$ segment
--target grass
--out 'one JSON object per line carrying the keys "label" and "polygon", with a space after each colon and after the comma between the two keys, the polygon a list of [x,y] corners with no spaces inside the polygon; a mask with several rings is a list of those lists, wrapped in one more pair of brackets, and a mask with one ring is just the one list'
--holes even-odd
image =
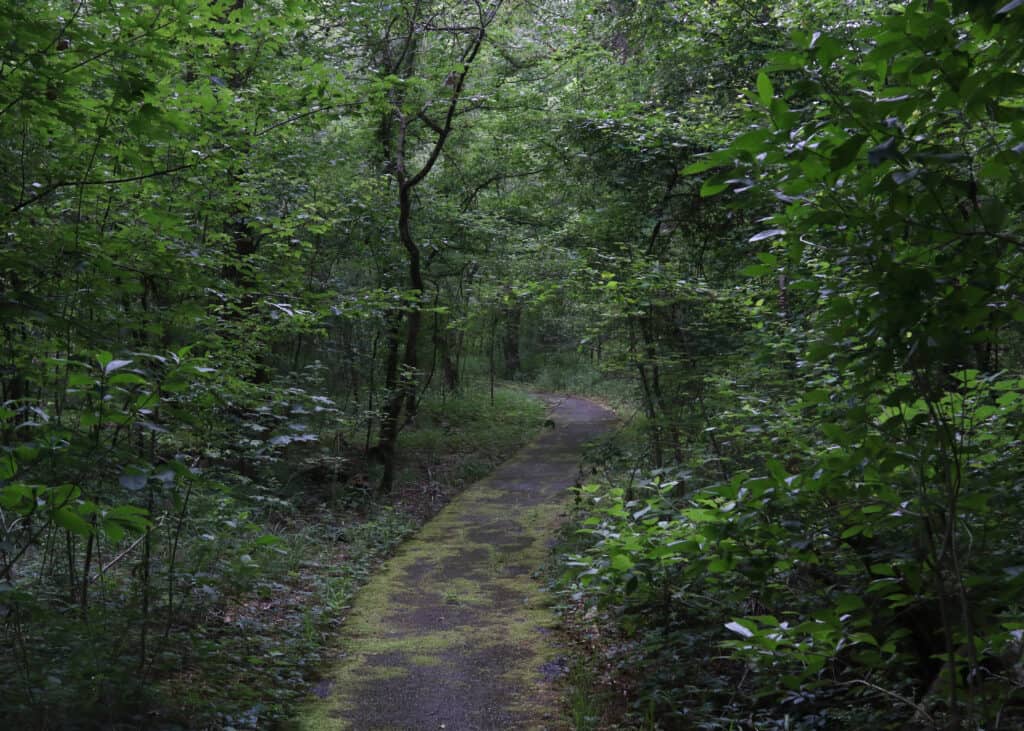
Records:
{"label": "grass", "polygon": [[597,683],[593,672],[584,660],[578,659],[571,668],[567,677],[567,690],[566,699],[573,725],[574,731],[597,731],[605,710],[605,700],[600,693],[594,693]]}

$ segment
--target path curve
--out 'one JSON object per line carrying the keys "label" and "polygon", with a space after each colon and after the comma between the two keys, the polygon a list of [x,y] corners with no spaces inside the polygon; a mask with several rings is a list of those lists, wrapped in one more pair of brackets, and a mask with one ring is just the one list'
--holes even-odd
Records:
{"label": "path curve", "polygon": [[401,549],[360,593],[343,630],[342,653],[328,679],[318,685],[315,699],[301,714],[298,727],[309,731],[432,730],[561,729],[558,692],[552,683],[552,663],[558,652],[552,632],[556,621],[533,575],[547,556],[556,529],[564,517],[569,487],[577,478],[582,445],[611,428],[614,414],[594,402],[574,397],[542,396],[551,407],[552,428],[486,478],[466,489]]}

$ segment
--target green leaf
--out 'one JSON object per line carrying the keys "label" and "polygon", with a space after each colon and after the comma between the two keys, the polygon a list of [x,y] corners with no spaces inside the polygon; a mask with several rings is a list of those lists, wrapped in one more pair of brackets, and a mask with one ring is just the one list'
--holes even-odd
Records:
{"label": "green leaf", "polygon": [[144,385],[149,382],[143,377],[134,373],[119,373],[111,377],[108,382],[112,385]]}
{"label": "green leaf", "polygon": [[634,563],[630,557],[622,553],[618,553],[613,556],[611,560],[611,567],[616,570],[622,572],[629,570],[634,566]]}
{"label": "green leaf", "polygon": [[68,375],[68,386],[74,388],[89,385],[93,385],[97,382],[94,377],[86,373],[75,372]]}
{"label": "green leaf", "polygon": [[31,486],[20,483],[13,483],[0,488],[0,507],[16,511],[22,514],[26,514],[36,508],[36,501],[34,497],[35,490]]}
{"label": "green leaf", "polygon": [[731,562],[725,558],[717,557],[709,562],[707,567],[708,573],[723,573],[731,569]]}
{"label": "green leaf", "polygon": [[795,52],[780,53],[772,54],[768,63],[765,68],[766,71],[795,71],[803,68],[806,63],[806,58],[803,53]]}
{"label": "green leaf", "polygon": [[740,274],[750,277],[758,277],[770,275],[775,272],[775,267],[770,266],[763,264],[755,264],[753,265],[748,265],[740,270]]}
{"label": "green leaf", "polygon": [[877,647],[879,644],[876,638],[872,635],[866,632],[855,632],[850,635],[849,640],[852,643],[865,643]]}
{"label": "green leaf", "polygon": [[781,130],[786,131],[790,130],[797,118],[795,114],[791,112],[788,105],[780,98],[775,98],[771,100],[770,111],[772,120],[776,127]]}
{"label": "green leaf", "polygon": [[840,538],[845,540],[860,534],[863,532],[865,526],[860,524],[849,527],[842,532]]}
{"label": "green leaf", "polygon": [[23,463],[32,462],[39,456],[39,448],[31,445],[21,445],[14,448],[14,453],[17,459]]}
{"label": "green leaf", "polygon": [[53,522],[57,525],[75,534],[85,537],[89,536],[92,532],[92,526],[87,522],[72,509],[66,506],[53,511],[51,515]]}
{"label": "green leaf", "polygon": [[841,170],[847,167],[856,159],[859,152],[867,138],[866,135],[861,134],[853,136],[835,148],[831,153],[829,163],[832,171],[836,171]]}
{"label": "green leaf", "polygon": [[685,167],[680,173],[685,176],[692,175],[716,168],[720,167],[724,164],[714,159],[710,158],[699,160]]}
{"label": "green leaf", "polygon": [[720,174],[705,180],[701,187],[700,194],[702,198],[712,197],[728,189],[730,184],[727,181],[726,174]]}
{"label": "green leaf", "polygon": [[819,34],[812,47],[818,61],[823,68],[827,68],[838,58],[843,54],[843,48],[841,44],[832,37]]}
{"label": "green leaf", "polygon": [[863,609],[865,608],[865,604],[863,600],[859,595],[847,594],[839,598],[834,607],[838,613],[843,614]]}
{"label": "green leaf", "polygon": [[148,512],[145,508],[129,505],[122,505],[108,509],[104,517],[107,522],[114,522],[132,532],[141,533],[152,525],[148,518]]}
{"label": "green leaf", "polygon": [[814,389],[804,393],[801,398],[800,405],[802,407],[812,406],[817,404],[827,402],[830,397],[830,392],[825,389]]}
{"label": "green leaf", "polygon": [[752,236],[748,240],[748,242],[753,243],[785,235],[787,230],[775,228],[762,231]]}
{"label": "green leaf", "polygon": [[125,537],[126,533],[125,529],[115,521],[104,520],[100,524],[100,528],[107,539],[113,543],[118,543]]}
{"label": "green leaf", "polygon": [[13,453],[7,452],[9,453],[0,454],[0,480],[7,480],[12,478],[17,472],[17,462]]}
{"label": "green leaf", "polygon": [[258,537],[252,544],[256,546],[268,546],[277,545],[283,542],[282,538],[275,535],[268,534]]}
{"label": "green leaf", "polygon": [[760,71],[756,81],[759,98],[762,104],[766,107],[770,107],[774,94],[774,88],[768,76],[764,71]]}

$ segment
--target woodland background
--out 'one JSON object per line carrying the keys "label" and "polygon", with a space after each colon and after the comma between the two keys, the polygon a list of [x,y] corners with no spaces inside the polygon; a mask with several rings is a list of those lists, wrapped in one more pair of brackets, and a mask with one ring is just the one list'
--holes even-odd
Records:
{"label": "woodland background", "polygon": [[2,0],[0,8],[0,548],[0,709],[11,728],[285,728],[353,594],[374,565],[460,486],[480,476],[543,426],[543,411],[521,387],[595,395],[618,407],[624,426],[590,453],[573,520],[550,572],[580,652],[567,681],[567,708],[577,728],[1020,728],[1022,675],[1022,270],[1024,182],[1024,1],[517,0],[342,2],[331,0]]}

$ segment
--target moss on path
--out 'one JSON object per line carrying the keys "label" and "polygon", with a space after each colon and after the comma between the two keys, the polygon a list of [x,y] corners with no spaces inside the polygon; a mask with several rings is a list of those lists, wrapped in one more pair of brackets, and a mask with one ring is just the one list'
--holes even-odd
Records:
{"label": "moss on path", "polygon": [[561,729],[558,695],[545,668],[558,655],[553,636],[554,618],[533,575],[545,559],[577,473],[581,445],[606,430],[614,419],[609,411],[585,399],[551,397],[554,427],[484,480],[471,486],[422,529],[361,592],[348,620],[337,665],[317,688],[317,697],[302,710],[297,726],[306,731],[392,729],[414,730]]}

